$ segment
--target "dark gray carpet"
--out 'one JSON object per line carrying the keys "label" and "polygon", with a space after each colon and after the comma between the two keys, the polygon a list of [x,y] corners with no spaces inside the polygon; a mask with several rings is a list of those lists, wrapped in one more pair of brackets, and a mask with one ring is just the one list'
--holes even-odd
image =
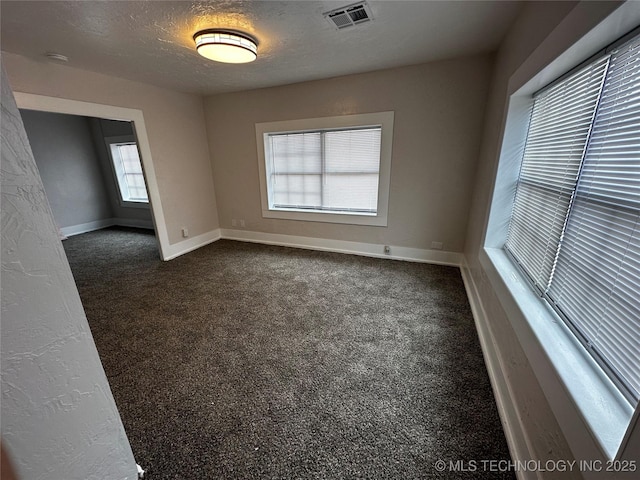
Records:
{"label": "dark gray carpet", "polygon": [[69,238],[64,244],[106,373],[138,463],[148,470],[145,479],[322,478],[420,479],[443,478],[515,478],[509,473],[437,471],[434,461],[510,459],[458,268],[447,267],[261,245],[222,240],[166,263],[159,260],[154,236],[128,229],[110,229]]}

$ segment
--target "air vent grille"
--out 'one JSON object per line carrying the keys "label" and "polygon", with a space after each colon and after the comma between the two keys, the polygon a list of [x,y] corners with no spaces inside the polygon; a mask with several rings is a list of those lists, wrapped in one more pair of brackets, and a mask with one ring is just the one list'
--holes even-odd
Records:
{"label": "air vent grille", "polygon": [[366,2],[358,2],[360,3],[353,4],[324,13],[324,17],[337,29],[342,29],[368,22],[373,19],[369,6]]}

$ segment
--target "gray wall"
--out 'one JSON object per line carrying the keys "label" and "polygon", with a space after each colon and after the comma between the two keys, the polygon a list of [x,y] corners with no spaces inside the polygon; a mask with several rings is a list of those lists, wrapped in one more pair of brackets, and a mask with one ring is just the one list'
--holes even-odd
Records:
{"label": "gray wall", "polygon": [[134,135],[132,123],[78,116],[27,110],[21,110],[21,114],[38,168],[56,221],[59,227],[66,228],[97,222],[145,226],[151,226],[151,213],[148,205],[133,207],[121,206],[119,195],[104,137]]}
{"label": "gray wall", "polygon": [[88,119],[83,117],[42,112],[22,110],[21,114],[42,181],[57,224],[63,228],[113,218],[111,205],[107,193],[103,172],[97,160],[95,147]]}
{"label": "gray wall", "polygon": [[1,280],[2,284],[0,338],[1,391],[0,421],[3,446],[7,448],[20,479],[137,479],[136,464],[97,352],[65,254],[57,235],[55,224],[3,66],[0,84],[2,89],[0,134],[2,143],[1,156]]}

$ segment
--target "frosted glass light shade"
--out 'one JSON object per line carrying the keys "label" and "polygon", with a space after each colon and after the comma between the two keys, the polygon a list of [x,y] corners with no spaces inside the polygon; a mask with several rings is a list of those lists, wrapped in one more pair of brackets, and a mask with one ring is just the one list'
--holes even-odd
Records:
{"label": "frosted glass light shade", "polygon": [[194,36],[195,45],[198,53],[208,59],[225,63],[246,63],[254,61],[257,57],[257,43],[250,37],[240,33],[222,30],[206,30],[196,33]]}

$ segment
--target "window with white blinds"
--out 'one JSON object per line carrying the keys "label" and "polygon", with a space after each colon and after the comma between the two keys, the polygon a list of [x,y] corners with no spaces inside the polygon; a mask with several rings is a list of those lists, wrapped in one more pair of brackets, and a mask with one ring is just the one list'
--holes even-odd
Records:
{"label": "window with white blinds", "polygon": [[380,162],[381,126],[370,127],[268,134],[266,140],[267,179],[269,191],[270,208],[339,213],[357,213],[363,215],[375,215],[377,211]]}
{"label": "window with white blinds", "polygon": [[508,236],[505,248],[528,275],[539,292],[556,310],[629,400],[635,404],[640,397],[640,38],[637,37],[535,96]]}
{"label": "window with white blinds", "polygon": [[136,142],[128,141],[124,142],[106,138],[105,141],[109,147],[113,167],[121,199],[121,202],[136,203],[148,203],[148,197],[141,160],[140,159]]}

